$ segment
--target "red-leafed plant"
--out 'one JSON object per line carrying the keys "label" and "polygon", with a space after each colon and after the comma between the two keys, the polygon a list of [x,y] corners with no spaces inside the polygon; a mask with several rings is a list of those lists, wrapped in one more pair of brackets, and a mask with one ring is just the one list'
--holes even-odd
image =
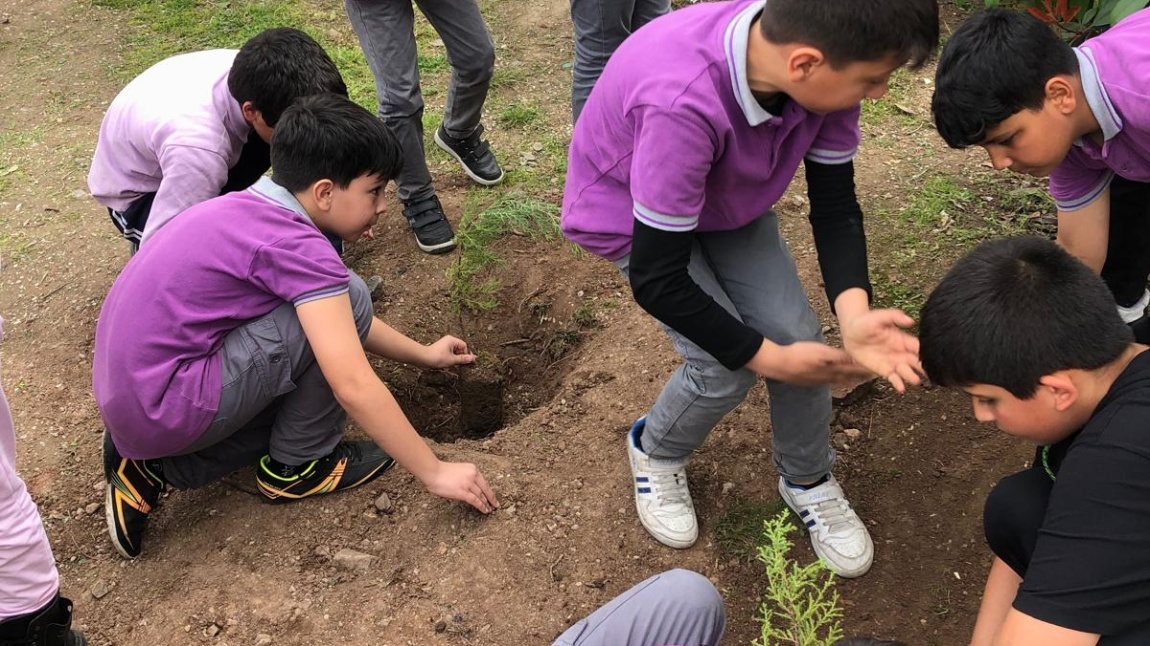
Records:
{"label": "red-leafed plant", "polygon": [[[1066,41],[1075,44],[1099,33],[1129,15],[1150,5],[1149,0],[1023,0],[1028,12],[1048,24]],[[986,7],[998,6],[1002,0],[985,0]]]}

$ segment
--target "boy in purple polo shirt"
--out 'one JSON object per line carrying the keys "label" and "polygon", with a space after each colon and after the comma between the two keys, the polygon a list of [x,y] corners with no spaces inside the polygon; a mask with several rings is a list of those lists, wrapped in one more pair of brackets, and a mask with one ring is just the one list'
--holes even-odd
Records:
{"label": "boy in purple polo shirt", "polygon": [[[854,192],[852,160],[859,141],[859,102],[883,95],[891,72],[906,64],[921,65],[938,43],[936,0],[746,0],[695,5],[654,20],[625,41],[608,63],[575,126],[561,224],[566,235],[587,250],[611,260],[628,279],[637,302],[660,322],[684,360],[646,415],[634,424],[627,440],[640,522],[659,542],[682,549],[697,541],[698,527],[685,473],[688,459],[722,417],[740,403],[759,377],[768,383],[780,494],[808,526],[816,552],[841,576],[860,576],[873,560],[873,542],[830,472],[835,455],[828,442],[831,401],[828,384],[876,372],[901,389],[917,381],[917,342],[899,328],[913,324],[900,310],[871,311],[862,215]],[[826,346],[771,208],[791,181],[800,163],[805,163],[811,204],[811,220],[827,292],[840,322],[845,351]]]}
{"label": "boy in purple polo shirt", "polygon": [[[274,174],[245,191],[230,193],[190,208],[166,226],[128,262],[106,298],[97,326],[93,378],[95,399],[107,429],[104,446],[108,526],[116,548],[129,559],[139,555],[146,518],[165,486],[197,488],[243,466],[257,465],[257,488],[271,502],[285,502],[353,487],[376,478],[396,462],[411,471],[434,494],[467,502],[486,513],[499,505],[475,465],[440,461],[420,438],[368,362],[365,352],[429,368],[443,368],[475,361],[464,342],[448,335],[425,347],[374,317],[366,284],[346,268],[324,234],[351,242],[367,234],[385,208],[383,187],[401,167],[398,145],[382,122],[341,95],[327,94],[302,99],[286,110],[274,137],[271,158]],[[348,414],[374,441],[341,442]]]}
{"label": "boy in purple polo shirt", "polygon": [[[12,417],[4,393],[0,390],[0,641],[0,644],[34,644],[38,646],[86,646],[87,642],[83,635],[70,629],[72,618],[72,602],[60,595],[59,577],[52,551],[36,505],[15,470],[16,439]],[[0,339],[3,335],[3,320],[0,318]]]}
{"label": "boy in purple polo shirt", "polygon": [[994,167],[1051,179],[1048,186],[1058,209],[1058,243],[1099,273],[1112,291],[1123,320],[1132,327],[1139,343],[1150,343],[1150,320],[1145,316],[1150,294],[1146,287],[1150,266],[1150,97],[1145,88],[1150,66],[1150,12],[1150,8],[1133,14],[1100,35],[1071,48],[1047,26],[1027,13],[995,9],[976,14],[957,29],[940,56],[932,108],[939,133],[951,147],[983,146]]}
{"label": "boy in purple polo shirt", "polygon": [[348,94],[337,66],[311,37],[293,28],[268,29],[246,42],[240,50],[211,50],[179,55],[157,63],[130,82],[111,103],[103,119],[88,179],[91,194],[108,210],[114,224],[135,249],[174,216],[190,206],[230,191],[246,189],[269,169],[268,141],[281,114],[298,97],[327,92]]}

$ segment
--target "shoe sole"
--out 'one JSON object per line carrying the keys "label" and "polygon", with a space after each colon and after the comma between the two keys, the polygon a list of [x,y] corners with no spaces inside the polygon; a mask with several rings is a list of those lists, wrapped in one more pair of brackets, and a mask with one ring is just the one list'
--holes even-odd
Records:
{"label": "shoe sole", "polygon": [[447,253],[455,248],[457,244],[455,238],[453,238],[446,242],[433,245],[426,245],[418,240],[418,236],[416,239],[417,245],[421,251],[430,254],[435,255]]}
{"label": "shoe sole", "polygon": [[448,153],[458,161],[469,178],[480,185],[489,186],[493,186],[497,185],[503,181],[505,177],[505,173],[501,169],[500,174],[496,179],[485,179],[473,173],[459,155],[442,140],[438,128],[434,134],[434,140],[438,147]]}
{"label": "shoe sole", "polygon": [[106,486],[105,507],[105,514],[107,526],[112,544],[118,553],[126,559],[133,560],[137,558],[139,554],[133,555],[127,551],[125,547],[120,544],[118,537],[116,520],[113,511],[113,486],[109,482]]}

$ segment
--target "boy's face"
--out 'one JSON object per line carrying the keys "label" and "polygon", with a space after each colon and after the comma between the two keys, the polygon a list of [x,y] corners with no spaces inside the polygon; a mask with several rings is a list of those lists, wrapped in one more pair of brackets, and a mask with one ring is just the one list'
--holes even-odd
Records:
{"label": "boy's face", "polygon": [[995,423],[999,429],[1011,435],[1042,445],[1054,444],[1074,432],[1082,424],[1072,414],[1068,414],[1065,408],[1059,405],[1057,393],[1041,384],[1033,397],[1020,400],[1004,388],[986,384],[977,384],[961,389],[971,397],[975,418],[981,423]]}
{"label": "boy's face", "polygon": [[386,209],[386,201],[384,191],[386,180],[376,175],[361,175],[352,181],[346,188],[332,186],[331,206],[322,228],[348,242],[354,242],[363,237],[373,237],[372,228]]}
{"label": "boy's face", "polygon": [[1036,110],[1022,110],[987,131],[985,139],[980,144],[988,153],[992,166],[997,170],[1007,169],[1036,177],[1046,177],[1061,163],[1066,156],[1074,140],[1069,121],[1060,114],[1048,101],[1043,108]]}
{"label": "boy's face", "polygon": [[825,60],[807,69],[806,73],[798,77],[788,90],[792,99],[809,111],[821,114],[825,114],[854,107],[867,98],[878,99],[886,94],[890,76],[907,62],[893,55],[876,61],[856,61],[836,70]]}

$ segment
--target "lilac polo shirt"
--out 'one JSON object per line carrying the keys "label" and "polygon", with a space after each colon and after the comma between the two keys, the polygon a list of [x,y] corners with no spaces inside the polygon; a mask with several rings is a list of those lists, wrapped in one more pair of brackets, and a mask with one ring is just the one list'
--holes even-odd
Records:
{"label": "lilac polo shirt", "polygon": [[[4,393],[0,389],[0,621],[31,612],[44,606],[52,599],[59,586],[55,561],[36,506],[16,471],[16,440],[13,420]],[[0,318],[0,337],[3,336],[3,320]]]}
{"label": "lilac polo shirt", "polygon": [[217,196],[227,180],[228,171],[238,160],[251,129],[244,119],[240,106],[227,89],[227,78],[237,50],[210,50],[176,56],[157,63],[130,82],[113,100],[103,119],[88,179],[89,189],[99,203],[116,211],[123,211],[142,194],[157,193],[142,241],[149,241],[151,234],[187,207]]}
{"label": "lilac polo shirt", "polygon": [[751,24],[764,8],[763,0],[695,4],[656,19],[628,38],[612,56],[578,120],[571,143],[562,214],[562,229],[567,237],[592,253],[614,261],[629,253],[634,218],[653,228],[674,232],[736,230],[761,216],[781,198],[804,157],[828,165],[853,160],[860,138],[857,108],[824,115],[815,114],[788,100],[778,116],[767,113],[753,97],[747,81],[747,47]]}
{"label": "lilac polo shirt", "polygon": [[217,353],[229,332],[287,302],[301,304],[347,292],[350,274],[334,249],[292,195],[266,177],[247,190],[224,195],[196,205],[172,221],[128,262],[105,300],[97,326],[92,386],[100,413],[119,450],[125,457],[141,459],[175,455],[198,438],[216,415],[221,393],[221,365]]}
{"label": "lilac polo shirt", "polygon": [[1087,137],[1075,142],[1064,161],[1050,174],[1050,191],[1060,211],[1076,211],[1092,203],[1106,190],[1115,174],[1135,182],[1150,182],[1150,87],[1147,82],[1150,71],[1150,9],[1144,9],[1128,17],[1101,35],[1086,41],[1076,50],[1085,99],[1101,128],[1104,140],[1101,145]]}

